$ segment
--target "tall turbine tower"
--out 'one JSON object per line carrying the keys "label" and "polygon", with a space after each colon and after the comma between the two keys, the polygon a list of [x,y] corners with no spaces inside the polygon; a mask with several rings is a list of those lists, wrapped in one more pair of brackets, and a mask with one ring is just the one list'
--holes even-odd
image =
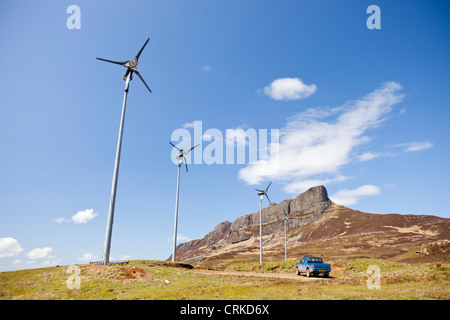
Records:
{"label": "tall turbine tower", "polygon": [[271,181],[265,190],[254,189],[257,191],[257,195],[259,196],[260,200],[260,210],[259,214],[260,222],[260,263],[264,262],[263,261],[262,252],[262,201],[264,197],[264,195],[266,196],[270,204],[271,204],[271,202],[268,196],[267,192],[272,182]]}
{"label": "tall turbine tower", "polygon": [[284,218],[283,216],[284,225],[284,229],[285,243],[285,261],[287,261],[287,234],[286,227],[287,221],[289,218],[289,213],[286,213],[286,212],[283,207]]}
{"label": "tall turbine tower", "polygon": [[289,220],[296,219],[300,219],[298,218],[289,216],[291,212],[290,211],[290,206],[289,209],[289,213],[286,213],[285,209],[283,207],[284,218],[283,216],[284,226],[285,244],[285,261],[287,261],[287,225],[286,227],[288,219]]}
{"label": "tall turbine tower", "polygon": [[125,86],[123,103],[119,133],[117,146],[111,193],[105,239],[102,261],[104,265],[109,264],[112,230],[114,215],[115,201],[119,168],[121,148],[123,131],[127,97],[129,89],[129,83],[132,79],[133,72],[137,75],[151,93],[150,89],[140,74],[137,69],[138,62],[140,55],[150,39],[147,40],[134,59],[121,62],[97,58],[99,60],[121,65],[127,68],[123,75],[123,79],[125,80]]}
{"label": "tall turbine tower", "polygon": [[173,147],[179,151],[179,153],[176,157],[178,160],[178,167],[177,184],[176,199],[175,212],[174,227],[173,244],[173,248],[172,261],[175,262],[176,260],[176,253],[177,235],[178,213],[179,197],[180,175],[180,169],[184,158],[186,172],[188,172],[188,168],[186,158],[189,152],[199,145],[199,144],[187,150],[180,149],[170,142],[169,142]]}

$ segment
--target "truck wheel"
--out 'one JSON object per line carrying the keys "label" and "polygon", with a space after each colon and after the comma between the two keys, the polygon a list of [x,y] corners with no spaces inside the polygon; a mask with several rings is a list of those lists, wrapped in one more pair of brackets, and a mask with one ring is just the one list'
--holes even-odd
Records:
{"label": "truck wheel", "polygon": [[300,275],[300,272],[297,266],[296,268],[296,275]]}
{"label": "truck wheel", "polygon": [[328,278],[329,277],[329,273],[327,272],[326,271],[323,275],[324,278]]}
{"label": "truck wheel", "polygon": [[311,274],[311,273],[310,269],[307,269],[306,272],[306,276],[309,278]]}

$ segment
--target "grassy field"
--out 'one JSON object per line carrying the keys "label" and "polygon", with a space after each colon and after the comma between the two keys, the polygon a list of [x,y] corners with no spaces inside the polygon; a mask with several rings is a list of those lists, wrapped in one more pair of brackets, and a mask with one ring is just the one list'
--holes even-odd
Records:
{"label": "grassy field", "polygon": [[[450,265],[438,263],[407,264],[378,259],[353,259],[351,260],[330,261],[333,271],[328,279],[294,276],[294,261],[282,262],[235,264],[220,272],[193,268],[174,263],[158,261],[131,261],[126,265],[99,266],[95,265],[78,265],[80,273],[79,280],[79,288],[72,288],[77,283],[72,280],[78,276],[73,271],[68,273],[68,266],[23,270],[0,273],[0,299],[6,300],[17,299],[32,300],[87,299],[104,300],[118,299],[207,300],[239,300],[244,299],[259,300],[263,299],[278,300],[311,299],[387,299],[391,300],[406,299],[450,299]],[[367,284],[368,275],[367,268],[372,265],[378,266],[380,270],[381,289],[368,289]]]}

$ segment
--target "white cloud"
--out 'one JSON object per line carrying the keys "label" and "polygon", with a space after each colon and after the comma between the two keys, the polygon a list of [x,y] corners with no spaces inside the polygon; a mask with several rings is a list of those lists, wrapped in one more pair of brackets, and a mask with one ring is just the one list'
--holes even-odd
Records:
{"label": "white cloud", "polygon": [[225,144],[232,146],[236,143],[237,146],[242,145],[240,146],[245,146],[249,144],[249,139],[246,138],[251,136],[253,132],[255,137],[256,137],[256,131],[253,129],[245,129],[241,126],[240,126],[234,129],[227,129],[225,140]]}
{"label": "white cloud", "polygon": [[[188,241],[193,240],[193,239],[180,233],[178,233],[177,236],[177,245],[181,243],[187,242]],[[172,243],[173,243],[173,238],[171,237],[169,238],[167,238],[167,242]]]}
{"label": "white cloud", "polygon": [[349,178],[341,175],[338,175],[332,178],[316,179],[302,180],[290,183],[285,187],[285,191],[297,194],[305,191],[309,188],[313,186],[323,185],[327,185],[331,183],[341,182],[345,181]]}
{"label": "white cloud", "polygon": [[378,127],[388,116],[394,104],[398,103],[403,99],[403,95],[399,92],[402,88],[397,82],[387,82],[378,89],[357,100],[351,101],[337,108],[330,109],[320,108],[310,109],[291,118],[284,128],[280,129],[280,139],[278,153],[268,160],[258,161],[245,167],[239,171],[239,178],[250,184],[258,184],[264,180],[278,180],[285,183],[285,190],[289,192],[300,192],[318,182],[338,182],[343,180],[339,170],[344,166],[350,163],[353,159],[352,155],[356,147],[367,143],[371,140],[366,134],[368,130]]}
{"label": "white cloud", "polygon": [[373,185],[364,185],[353,190],[344,189],[339,191],[331,196],[330,195],[330,199],[334,202],[341,205],[352,205],[358,203],[360,197],[365,196],[376,195],[380,194],[380,189]]}
{"label": "white cloud", "polygon": [[47,260],[43,262],[42,261],[40,265],[45,266],[57,265],[58,264],[61,262],[61,259],[57,259],[53,260]]}
{"label": "white cloud", "polygon": [[394,145],[397,147],[403,147],[406,149],[403,151],[408,152],[415,152],[428,149],[432,147],[433,145],[433,143],[429,142],[413,142],[409,143],[406,143]]}
{"label": "white cloud", "polygon": [[78,211],[76,214],[71,217],[71,220],[76,224],[81,224],[86,223],[91,220],[99,214],[95,213],[94,213],[93,209],[87,209],[83,211]]}
{"label": "white cloud", "polygon": [[177,237],[177,243],[181,243],[186,242],[192,240],[194,240],[190,238],[190,237],[182,235],[183,234],[179,234]]}
{"label": "white cloud", "polygon": [[43,258],[47,257],[49,253],[53,250],[51,247],[46,247],[42,248],[36,248],[30,251],[27,255],[28,258],[31,259],[36,259]]}
{"label": "white cloud", "polygon": [[301,79],[296,77],[297,78],[282,78],[276,79],[268,86],[264,88],[264,93],[272,98],[276,100],[295,100],[308,97],[314,93],[317,88],[315,84],[310,85],[306,85]]}
{"label": "white cloud", "polygon": [[76,260],[83,261],[89,261],[97,259],[97,255],[95,255],[91,253],[86,253],[84,254]]}
{"label": "white cloud", "polygon": [[23,251],[23,249],[20,244],[16,239],[9,237],[5,237],[7,238],[0,238],[0,258],[6,257],[10,257],[18,254]]}
{"label": "white cloud", "polygon": [[359,160],[362,161],[366,161],[374,159],[380,156],[380,153],[377,153],[367,152],[358,156]]}
{"label": "white cloud", "polygon": [[203,72],[207,72],[211,70],[212,69],[211,66],[202,66],[201,69]]}
{"label": "white cloud", "polygon": [[400,153],[384,152],[366,152],[357,156],[360,161],[366,161],[374,159],[380,157],[389,157],[398,156],[403,153],[410,152],[415,152],[428,149],[432,147],[434,143],[428,142],[410,142],[412,143],[407,143],[397,144],[392,147],[404,148],[403,149]]}
{"label": "white cloud", "polygon": [[94,209],[85,209],[87,210],[79,211],[69,219],[65,218],[58,218],[51,220],[53,221],[59,224],[59,223],[66,222],[72,222],[76,224],[82,224],[86,223],[94,218],[98,215],[98,213],[94,213]]}
{"label": "white cloud", "polygon": [[400,155],[388,152],[366,152],[362,154],[361,154],[358,156],[357,156],[360,161],[367,161],[372,160],[376,158],[383,157],[391,157]]}

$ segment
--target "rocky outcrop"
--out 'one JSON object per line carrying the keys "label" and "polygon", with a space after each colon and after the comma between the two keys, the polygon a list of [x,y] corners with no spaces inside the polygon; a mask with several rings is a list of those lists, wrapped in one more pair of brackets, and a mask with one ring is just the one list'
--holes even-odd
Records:
{"label": "rocky outcrop", "polygon": [[[278,204],[272,204],[262,210],[262,242],[264,261],[284,260],[287,249],[288,259],[298,259],[307,255],[320,255],[330,260],[347,259],[362,257],[380,259],[396,257],[402,261],[433,262],[443,262],[450,261],[450,219],[431,215],[408,215],[393,213],[383,214],[367,213],[351,209],[329,201],[326,189],[322,186],[317,186],[291,199],[285,200]],[[259,238],[259,212],[241,216],[233,222],[225,221],[219,224],[202,239],[197,239],[181,244],[177,248],[177,258],[180,262],[185,259],[202,256],[201,262],[204,267],[223,268],[233,263],[250,262],[259,261],[261,252]],[[283,230],[284,224],[283,217],[288,213],[286,243]],[[418,254],[408,256],[408,252]]]}
{"label": "rocky outcrop", "polygon": [[[287,214],[289,218],[286,226],[288,230],[302,226],[309,223],[314,219],[321,215],[324,211],[331,203],[326,190],[324,186],[317,186],[307,190],[293,199],[285,200],[278,204],[273,203],[262,210],[262,232],[263,236],[283,230],[284,224],[283,217]],[[218,225],[202,239],[192,240],[177,246],[177,258],[181,260],[199,253],[199,249],[207,247],[211,251],[227,245],[247,240],[254,236],[259,236],[259,212],[248,214],[240,217],[233,222],[226,221],[222,222]]]}

